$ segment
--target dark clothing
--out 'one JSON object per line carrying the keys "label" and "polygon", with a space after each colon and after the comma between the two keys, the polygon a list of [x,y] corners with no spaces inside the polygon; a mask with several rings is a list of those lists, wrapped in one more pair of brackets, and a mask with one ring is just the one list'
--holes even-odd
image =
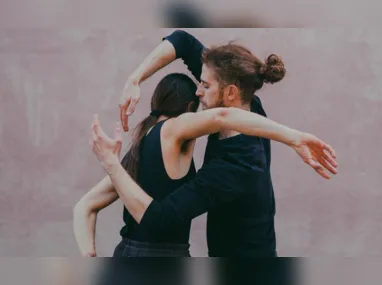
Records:
{"label": "dark clothing", "polygon": [[[181,186],[195,177],[196,171],[193,160],[189,172],[183,178],[174,180],[169,177],[165,169],[160,138],[161,129],[166,120],[163,120],[155,125],[142,141],[140,156],[140,164],[137,183],[152,197],[157,201],[161,201],[173,191]],[[188,244],[191,224],[191,219],[178,224],[176,228],[165,232],[152,234],[145,227],[141,227],[133,218],[125,207],[124,209],[123,218],[126,225],[122,229],[120,233],[122,237],[141,242],[184,244]],[[126,155],[122,161],[122,165],[126,166]]]}
{"label": "dark clothing", "polygon": [[200,78],[202,70],[202,64],[201,59],[202,53],[205,48],[196,38],[184,31],[179,30],[162,39],[170,41],[169,42],[174,46],[176,54],[176,58],[181,58],[187,66],[196,79],[200,82]]}
{"label": "dark clothing", "polygon": [[144,242],[135,241],[124,237],[120,244],[116,248],[114,252],[113,257],[190,257],[189,248],[189,244],[160,243]]}
{"label": "dark clothing", "polygon": [[[238,167],[243,167],[247,168],[243,174],[243,178],[237,183],[230,185],[221,185],[221,187],[231,188],[233,193],[229,193],[229,197],[226,198],[227,202],[218,204],[213,207],[211,202],[207,218],[207,239],[210,256],[233,256],[256,255],[275,255],[275,237],[273,219],[275,206],[271,179],[264,147],[261,141],[258,137],[253,137],[242,135],[231,137],[220,141],[218,135],[212,135],[209,138],[204,161],[207,164],[214,159],[222,157],[229,161],[227,165],[227,169],[223,169],[221,173],[216,173],[221,179],[225,180],[225,173],[231,171],[236,171],[234,167],[230,165],[231,163]],[[229,243],[235,246],[227,246]]]}
{"label": "dark clothing", "polygon": [[[180,225],[208,211],[207,226],[207,238],[210,256],[232,257],[237,256],[276,256],[276,242],[274,226],[275,204],[274,195],[270,171],[270,140],[241,134],[233,137],[219,140],[219,134],[214,134],[209,136],[203,167],[197,173],[196,178],[174,191],[163,200],[153,200],[142,218],[140,226],[145,228],[148,233],[163,235]],[[204,46],[194,37],[183,31],[176,31],[166,38],[175,48],[177,57],[182,58],[189,69],[200,82],[201,66],[202,68],[201,56]],[[258,97],[254,96],[251,105],[251,111],[266,116]]]}

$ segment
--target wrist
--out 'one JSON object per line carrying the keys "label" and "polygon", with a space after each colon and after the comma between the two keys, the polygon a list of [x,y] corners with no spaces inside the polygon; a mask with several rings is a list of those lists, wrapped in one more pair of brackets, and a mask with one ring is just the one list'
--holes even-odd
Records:
{"label": "wrist", "polygon": [[141,81],[141,77],[135,74],[131,74],[133,75],[130,75],[127,81],[127,85],[135,86],[139,86],[142,80]]}
{"label": "wrist", "polygon": [[103,161],[103,166],[106,172],[110,175],[117,170],[119,166],[121,166],[120,162],[117,156],[113,155],[112,155],[108,157]]}
{"label": "wrist", "polygon": [[290,131],[290,135],[287,144],[288,145],[293,148],[299,146],[301,139],[304,133],[297,130],[291,129]]}

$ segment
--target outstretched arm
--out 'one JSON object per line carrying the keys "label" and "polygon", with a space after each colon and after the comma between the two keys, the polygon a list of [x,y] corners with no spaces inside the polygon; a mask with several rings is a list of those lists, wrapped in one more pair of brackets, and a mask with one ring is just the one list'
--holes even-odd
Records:
{"label": "outstretched arm", "polygon": [[300,132],[273,121],[260,115],[239,108],[227,107],[229,108],[222,107],[220,108],[215,108],[195,113],[189,112],[181,115],[167,122],[167,129],[171,130],[168,135],[172,136],[180,143],[206,135],[216,133],[222,130],[233,130],[247,135],[267,138],[273,140],[292,146],[295,144],[297,139],[299,138]]}
{"label": "outstretched arm", "polygon": [[[206,135],[219,132],[223,129],[233,130],[248,135],[262,137],[283,143],[293,148],[308,165],[317,170],[319,174],[326,178],[329,178],[328,174],[324,171],[323,167],[327,169],[335,175],[337,164],[335,160],[336,154],[332,147],[310,134],[301,132],[290,128],[255,113],[236,108],[230,108],[216,108],[195,113],[185,113],[174,119],[168,121],[165,129],[167,136],[171,136],[178,144],[182,145],[185,141]],[[316,150],[320,153],[320,147],[322,151],[317,157],[316,162],[308,153]],[[311,143],[310,147],[307,143]]]}
{"label": "outstretched arm", "polygon": [[95,239],[96,221],[98,212],[113,203],[119,198],[117,193],[114,188],[109,176],[106,176],[86,194],[81,199],[75,206],[73,210],[73,224],[74,234],[79,248],[83,256],[87,256],[92,257],[96,256]]}

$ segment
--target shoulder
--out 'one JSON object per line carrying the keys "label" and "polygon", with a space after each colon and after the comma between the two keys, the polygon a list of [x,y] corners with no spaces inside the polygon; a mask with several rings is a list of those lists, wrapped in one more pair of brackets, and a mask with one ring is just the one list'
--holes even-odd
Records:
{"label": "shoulder", "polygon": [[264,109],[261,101],[259,97],[255,95],[252,97],[251,104],[251,111],[260,115],[267,117],[266,113]]}
{"label": "shoulder", "polygon": [[163,124],[161,128],[161,138],[165,138],[166,139],[170,137],[171,137],[172,133],[171,130],[173,123],[173,119],[175,118],[172,118],[165,120],[165,122],[163,122]]}
{"label": "shoulder", "polygon": [[187,120],[191,120],[189,113],[185,113],[177,117],[168,119],[163,123],[161,131],[161,140],[163,140],[170,143],[176,145],[181,146],[183,145],[185,141],[180,139],[180,134],[182,130],[187,125],[182,122],[187,122]]}

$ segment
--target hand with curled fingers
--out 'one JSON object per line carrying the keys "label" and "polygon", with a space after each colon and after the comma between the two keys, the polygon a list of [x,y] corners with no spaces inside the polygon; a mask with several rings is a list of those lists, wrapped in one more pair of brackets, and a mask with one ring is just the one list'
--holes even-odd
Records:
{"label": "hand with curled fingers", "polygon": [[128,117],[134,113],[136,106],[140,99],[140,89],[139,84],[133,83],[129,81],[125,84],[120,100],[119,104],[120,110],[120,118],[123,130],[126,132],[129,130],[128,123]]}
{"label": "hand with curled fingers", "polygon": [[313,168],[318,174],[327,179],[330,179],[331,177],[328,171],[333,174],[337,174],[337,167],[336,154],[333,148],[329,145],[320,139],[313,135],[308,133],[300,133],[299,137],[296,141],[292,147],[297,153],[303,161]]}
{"label": "hand with curled fingers", "polygon": [[114,132],[114,139],[111,138],[102,130],[98,116],[99,115],[94,115],[94,119],[91,128],[91,137],[89,143],[92,148],[92,150],[107,172],[108,167],[116,163],[120,163],[119,158],[122,145],[122,139],[121,132],[120,123],[117,123]]}

